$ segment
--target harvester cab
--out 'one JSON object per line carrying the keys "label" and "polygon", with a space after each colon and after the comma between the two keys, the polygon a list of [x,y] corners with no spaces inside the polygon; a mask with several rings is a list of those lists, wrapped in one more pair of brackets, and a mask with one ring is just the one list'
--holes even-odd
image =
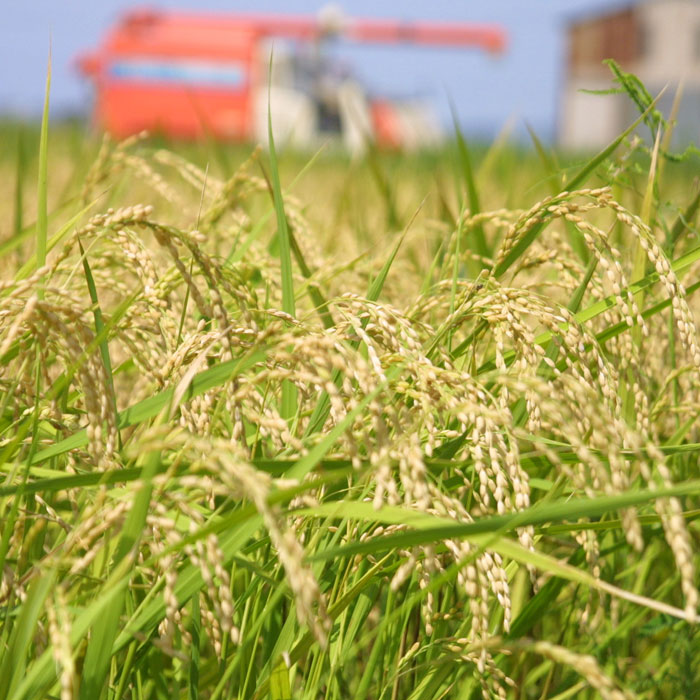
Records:
{"label": "harvester cab", "polygon": [[339,139],[351,151],[361,150],[370,138],[381,146],[412,148],[436,143],[442,133],[425,102],[371,99],[347,67],[329,59],[321,44],[328,39],[338,36],[354,42],[391,43],[405,42],[442,46],[471,47],[499,54],[505,47],[505,35],[501,27],[467,23],[410,22],[352,18],[329,6],[316,17],[233,14],[180,13],[140,10],[127,13],[108,34],[99,49],[78,58],[78,68],[95,83],[95,123],[120,138],[147,129],[178,139],[192,139],[207,135],[226,140],[267,142],[267,118],[270,111],[276,141],[307,149],[330,137]]}

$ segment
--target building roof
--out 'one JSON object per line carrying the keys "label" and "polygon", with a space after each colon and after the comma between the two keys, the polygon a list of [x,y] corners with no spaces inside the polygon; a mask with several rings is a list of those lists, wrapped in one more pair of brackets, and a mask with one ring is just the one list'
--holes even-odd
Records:
{"label": "building roof", "polygon": [[[628,9],[644,4],[649,4],[667,2],[667,0],[609,0],[605,3],[597,7],[585,9],[565,14],[564,23],[569,26],[611,16]],[[676,0],[697,4],[699,0]]]}

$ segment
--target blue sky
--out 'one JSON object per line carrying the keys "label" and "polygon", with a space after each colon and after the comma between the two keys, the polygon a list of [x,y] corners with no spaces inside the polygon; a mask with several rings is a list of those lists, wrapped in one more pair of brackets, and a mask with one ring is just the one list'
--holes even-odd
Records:
{"label": "blue sky", "polygon": [[[462,125],[472,133],[492,135],[512,116],[521,127],[527,121],[546,139],[555,133],[559,86],[562,78],[564,52],[563,31],[565,19],[573,14],[620,4],[615,0],[490,0],[486,2],[443,0],[391,2],[387,0],[349,0],[342,4],[346,14],[389,18],[495,22],[502,25],[509,33],[509,48],[504,56],[496,58],[473,51],[419,47],[385,47],[337,43],[332,50],[352,63],[356,74],[373,92],[400,95],[420,94],[431,98],[443,120],[449,121],[449,95],[455,105]],[[34,117],[41,111],[49,41],[53,49],[52,114],[85,113],[90,105],[90,87],[76,72],[72,61],[77,53],[97,45],[104,33],[123,10],[145,4],[129,0],[5,0],[0,31],[0,112]],[[326,3],[312,0],[150,0],[148,7],[264,12],[315,13]]]}

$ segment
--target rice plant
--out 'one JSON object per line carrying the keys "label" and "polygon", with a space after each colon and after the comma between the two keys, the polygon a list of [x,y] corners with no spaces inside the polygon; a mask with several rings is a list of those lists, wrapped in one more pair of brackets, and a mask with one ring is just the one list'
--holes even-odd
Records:
{"label": "rice plant", "polygon": [[698,686],[698,430],[700,359],[695,295],[700,258],[695,222],[699,199],[690,161],[676,162],[662,136],[670,124],[658,120],[653,148],[631,128],[597,157],[560,168],[538,140],[539,157],[506,149],[474,153],[460,134],[454,149],[421,156],[373,155],[371,164],[322,153],[308,166],[294,155],[191,152],[164,149],[143,136],[73,152],[69,137],[50,150],[45,136],[38,154],[40,186],[36,203],[28,182],[38,155],[27,145],[7,150],[0,171],[18,194],[0,212],[4,232],[0,314],[0,697],[14,700],[236,699],[628,698],[692,698]]}

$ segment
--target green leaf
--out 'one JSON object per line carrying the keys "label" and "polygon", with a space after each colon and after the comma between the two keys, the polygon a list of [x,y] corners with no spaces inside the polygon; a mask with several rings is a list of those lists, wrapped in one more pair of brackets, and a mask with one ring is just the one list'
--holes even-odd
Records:
{"label": "green leaf", "polygon": [[16,163],[14,208],[12,236],[10,240],[17,239],[21,236],[23,228],[23,204],[24,200],[23,193],[24,182],[26,166],[26,160],[24,142],[24,131],[21,125],[17,130],[17,148]]}
{"label": "green leaf", "polygon": [[49,100],[51,81],[51,55],[49,51],[45,92],[45,98],[43,110],[40,137],[37,197],[37,221],[36,234],[37,238],[36,253],[36,268],[38,269],[44,266],[46,262],[48,230],[47,186],[48,172],[48,135],[49,113]]}
{"label": "green leaf", "polygon": [[270,700],[292,700],[291,688],[289,678],[289,670],[285,664],[284,660],[280,659],[270,676],[269,690],[270,696]]}
{"label": "green leaf", "polygon": [[80,241],[78,241],[79,248],[82,258],[84,271],[91,301],[93,305],[93,316],[95,324],[95,330],[96,336],[100,336],[99,346],[102,360],[109,389],[111,401],[115,415],[118,413],[117,408],[114,387],[112,366],[102,313],[100,306],[95,283],[86,254]]}
{"label": "green leaf", "polygon": [[[583,324],[617,305],[614,296],[610,296],[595,303],[574,315],[577,322]],[[673,261],[671,265],[672,270],[678,275],[700,259],[700,247],[697,247]],[[657,283],[659,279],[658,273],[654,272],[642,279],[629,285],[625,290],[634,294]],[[614,325],[596,334],[599,343],[629,329],[626,323]],[[645,320],[671,305],[673,301],[669,298],[644,310],[641,315]],[[535,338],[535,344],[542,345],[548,344],[554,335],[548,331]],[[469,349],[469,343],[465,340],[453,352],[453,358],[457,358]],[[481,373],[495,368],[494,360],[490,359],[479,367],[478,372]],[[507,364],[511,363],[515,356],[511,350],[504,354],[504,359]],[[686,296],[697,290],[697,284],[692,284],[686,290]],[[566,330],[566,325],[562,323],[562,331]]]}
{"label": "green leaf", "polygon": [[27,653],[36,632],[36,627],[46,599],[55,583],[58,572],[56,569],[52,569],[35,578],[22,605],[6,650],[3,650],[2,661],[0,668],[0,697],[9,698],[15,692],[25,675]]}
{"label": "green leaf", "polygon": [[[268,89],[268,131],[271,177],[275,210],[277,221],[277,238],[279,246],[282,281],[282,305],[283,311],[295,318],[295,305],[289,229],[285,210],[279,174],[279,170],[272,126],[270,98],[270,82]],[[272,69],[272,52],[270,58],[270,76]]]}
{"label": "green leaf", "polygon": [[[266,358],[265,349],[258,348],[239,358],[220,363],[196,375],[180,400],[187,401],[211,389],[224,384]],[[117,424],[120,429],[136,425],[156,416],[165,407],[172,403],[175,387],[169,388],[126,409],[119,414]],[[31,463],[37,464],[74,449],[82,447],[88,443],[86,432],[84,429],[36,454]]]}
{"label": "green leaf", "polygon": [[[481,212],[481,207],[473,170],[471,163],[471,156],[465,139],[459,126],[456,113],[452,106],[452,116],[458,150],[460,164],[467,192],[467,196],[470,213],[473,217]],[[472,229],[474,244],[474,250],[480,257],[485,258],[490,256],[490,252],[487,246],[484,229],[482,224],[477,224]]]}
{"label": "green leaf", "polygon": [[[62,226],[58,230],[48,241],[45,251],[49,252],[72,230],[75,225],[95,204],[97,199],[86,206],[74,215]],[[38,264],[37,251],[35,251],[15,275],[15,280],[19,281],[28,277],[36,268],[42,266]],[[26,231],[31,232],[31,228]]]}
{"label": "green leaf", "polygon": [[[575,177],[566,184],[567,191],[572,191],[580,187],[596,169],[600,165],[611,155],[645,118],[656,103],[656,99],[641,116],[637,119],[609,145],[583,166]],[[494,271],[494,275],[497,279],[503,276],[516,260],[520,258],[525,251],[547,226],[548,220],[535,225],[523,236],[518,240],[507,255],[497,266]]]}
{"label": "green leaf", "polygon": [[[291,252],[290,234],[285,211],[272,126],[270,97],[271,83],[271,78],[268,84],[268,132],[272,187],[277,221],[277,237],[281,265],[282,303],[283,311],[292,317],[296,317]],[[284,380],[282,384],[282,397],[280,414],[286,421],[291,421],[297,413],[297,393],[296,388],[290,380]],[[272,52],[270,56],[269,75],[272,75]]]}
{"label": "green leaf", "polygon": [[344,501],[324,503],[315,507],[298,511],[299,515],[318,517],[354,518],[365,521],[408,526],[414,530],[375,538],[364,542],[356,542],[317,552],[308,558],[312,561],[401,549],[437,542],[451,538],[465,538],[481,542],[484,536],[507,532],[530,525],[599,517],[607,513],[653,502],[664,497],[700,494],[700,480],[692,480],[663,489],[632,491],[615,495],[590,498],[564,499],[549,503],[537,504],[519,512],[482,518],[468,523],[455,521],[446,517],[439,517],[399,507],[384,506],[378,510],[374,509],[371,503],[348,502]]}
{"label": "green leaf", "polygon": [[[104,691],[112,656],[112,649],[119,630],[126,597],[128,591],[125,587],[115,598],[109,609],[93,623],[87,648],[80,690],[80,700],[95,700],[101,696]],[[113,563],[114,571],[128,577],[134,566],[138,552],[137,546],[144,529],[153,487],[152,482],[160,463],[160,452],[156,450],[150,453],[145,459],[145,465],[142,471],[143,484],[137,494],[128,515],[115,551]],[[128,573],[121,573],[125,567]]]}

